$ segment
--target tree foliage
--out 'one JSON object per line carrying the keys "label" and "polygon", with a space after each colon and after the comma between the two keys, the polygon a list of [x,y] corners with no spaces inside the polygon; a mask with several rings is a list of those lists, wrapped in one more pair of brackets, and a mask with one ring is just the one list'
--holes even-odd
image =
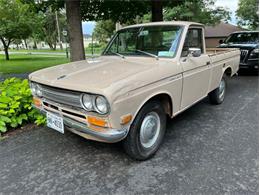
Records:
{"label": "tree foliage", "polygon": [[254,30],[259,28],[259,1],[257,0],[239,0],[238,9],[236,12],[236,14],[238,18],[238,24],[249,27],[250,29],[254,29]]}
{"label": "tree foliage", "polygon": [[142,1],[120,0],[90,0],[88,1],[81,1],[81,15],[83,20],[90,21],[111,20],[115,22],[119,22],[124,23],[130,20],[131,20],[135,19],[137,15],[141,16],[148,12],[150,8],[147,3],[149,2],[147,1]]}
{"label": "tree foliage", "polygon": [[221,20],[225,20],[226,21],[230,19],[230,12],[222,7],[215,7],[214,5],[214,1],[212,0],[197,0],[187,1],[187,0],[182,2],[184,3],[174,7],[166,7],[164,14],[164,19],[169,21],[172,20],[177,20],[190,21],[202,23],[206,25],[213,25],[221,21]]}
{"label": "tree foliage", "polygon": [[3,44],[5,52],[6,58],[8,61],[9,59],[8,48],[11,42],[12,42],[17,39],[25,39],[29,37],[31,35],[32,31],[32,21],[34,17],[34,14],[30,11],[29,6],[21,3],[20,1],[16,0],[0,0],[0,38]]}
{"label": "tree foliage", "polygon": [[[57,26],[55,13],[56,12],[51,9],[47,9],[45,13],[42,13],[43,17],[42,24],[40,31],[37,32],[41,33],[42,31],[43,35],[43,40],[48,44],[50,48],[54,50],[56,49],[56,45],[58,38]],[[61,13],[57,12],[58,16],[59,24],[60,29],[65,29],[66,27],[66,22],[65,15]]]}
{"label": "tree foliage", "polygon": [[98,21],[95,26],[93,34],[94,38],[98,40],[101,43],[107,43],[107,41],[113,34],[115,30],[115,22],[114,22],[111,20],[106,20],[102,21]]}
{"label": "tree foliage", "polygon": [[50,49],[51,49],[55,50],[58,39],[57,25],[56,14],[57,12],[59,28],[62,30],[67,29],[65,13],[61,9],[64,5],[64,1],[51,0],[47,1],[43,0],[34,1],[36,0],[22,0],[23,3],[29,5],[31,10],[33,10],[33,11],[36,15],[33,21],[33,27],[32,38],[34,42],[36,48],[36,43],[40,41],[44,41],[49,45]]}

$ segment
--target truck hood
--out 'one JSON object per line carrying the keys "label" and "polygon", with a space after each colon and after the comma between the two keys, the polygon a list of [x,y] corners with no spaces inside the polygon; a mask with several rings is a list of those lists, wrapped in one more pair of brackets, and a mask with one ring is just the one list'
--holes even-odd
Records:
{"label": "truck hood", "polygon": [[[147,82],[151,82],[151,75],[156,74],[156,68],[159,65],[157,60],[153,58],[149,57],[128,57],[124,59],[117,56],[103,56],[98,58],[75,62],[70,63],[52,67],[40,70],[33,73],[29,75],[29,79],[36,82],[43,84],[60,88],[68,89],[78,91],[94,93],[104,94],[107,89],[110,92],[116,91],[120,88],[127,86],[127,90],[130,90]],[[156,79],[156,76],[153,77]]]}

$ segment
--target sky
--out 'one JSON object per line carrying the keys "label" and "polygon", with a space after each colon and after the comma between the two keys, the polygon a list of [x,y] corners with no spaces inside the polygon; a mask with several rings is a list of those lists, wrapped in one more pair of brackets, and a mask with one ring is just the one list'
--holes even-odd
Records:
{"label": "sky", "polygon": [[[235,13],[238,7],[238,1],[240,0],[216,0],[215,5],[216,6],[221,6],[227,8],[231,13],[231,20],[229,22],[232,24],[236,25],[237,23],[237,22],[236,18]],[[92,34],[93,30],[95,26],[95,22],[91,21],[92,22],[82,22],[83,32],[83,34]]]}

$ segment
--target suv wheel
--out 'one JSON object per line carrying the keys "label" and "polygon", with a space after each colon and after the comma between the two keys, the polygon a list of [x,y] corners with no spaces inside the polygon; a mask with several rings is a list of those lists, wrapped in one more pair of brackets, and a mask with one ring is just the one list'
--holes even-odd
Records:
{"label": "suv wheel", "polygon": [[166,115],[164,110],[160,103],[156,101],[151,101],[145,105],[140,111],[136,117],[130,128],[128,135],[124,141],[123,140],[123,145],[126,152],[129,156],[137,160],[145,160],[151,157],[155,154],[159,147],[163,139],[165,133],[166,125]]}

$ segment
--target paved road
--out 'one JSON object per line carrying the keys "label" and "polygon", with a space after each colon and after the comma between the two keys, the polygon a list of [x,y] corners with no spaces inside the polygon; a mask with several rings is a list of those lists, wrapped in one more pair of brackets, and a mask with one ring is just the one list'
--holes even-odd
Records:
{"label": "paved road", "polygon": [[3,81],[8,78],[14,77],[24,79],[28,79],[28,77],[30,73],[19,73],[5,74],[1,74],[0,72],[0,82]]}
{"label": "paved road", "polygon": [[11,193],[18,194],[129,194],[230,194],[258,194],[258,81],[258,76],[240,76],[229,81],[227,96],[225,102],[219,106],[211,106],[206,99],[191,108],[172,120],[169,120],[165,140],[160,149],[153,159],[143,162],[136,162],[130,159],[124,154],[120,144],[110,145],[89,141],[70,133],[63,135],[47,128],[43,128],[22,133],[6,139],[0,142],[0,193],[7,194]]}

